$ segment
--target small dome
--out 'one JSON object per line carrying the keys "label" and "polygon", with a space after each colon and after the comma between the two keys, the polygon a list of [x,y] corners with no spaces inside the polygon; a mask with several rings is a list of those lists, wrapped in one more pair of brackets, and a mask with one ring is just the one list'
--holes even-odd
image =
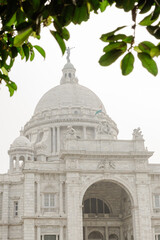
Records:
{"label": "small dome", "polygon": [[68,62],[64,65],[63,70],[66,69],[74,69],[75,71],[75,69],[72,63]]}
{"label": "small dome", "polygon": [[22,135],[21,135],[15,139],[11,145],[11,148],[20,148],[18,147],[23,148],[21,147],[26,148],[31,148],[31,141],[30,143],[29,139]]}

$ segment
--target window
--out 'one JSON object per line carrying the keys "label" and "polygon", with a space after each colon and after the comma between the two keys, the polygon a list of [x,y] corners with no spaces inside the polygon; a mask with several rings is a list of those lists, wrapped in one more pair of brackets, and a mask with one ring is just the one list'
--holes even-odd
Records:
{"label": "window", "polygon": [[2,219],[2,205],[3,207],[2,203],[3,199],[3,194],[4,193],[0,192],[0,219]]}
{"label": "window", "polygon": [[45,235],[41,235],[41,240],[59,240],[59,235],[55,234],[46,235],[45,233]]}
{"label": "window", "polygon": [[156,208],[160,208],[160,195],[159,194],[155,194],[154,197],[154,207]]}
{"label": "window", "polygon": [[14,217],[17,217],[18,215],[18,201],[14,201]]}
{"label": "window", "polygon": [[55,200],[54,193],[48,193],[44,194],[44,207],[47,208],[54,208],[55,206]]}
{"label": "window", "polygon": [[160,240],[160,234],[156,234],[155,236],[155,240]]}
{"label": "window", "polygon": [[90,213],[101,214],[99,213],[105,214],[110,213],[110,211],[107,205],[102,200],[94,198],[91,198],[84,201],[84,213]]}

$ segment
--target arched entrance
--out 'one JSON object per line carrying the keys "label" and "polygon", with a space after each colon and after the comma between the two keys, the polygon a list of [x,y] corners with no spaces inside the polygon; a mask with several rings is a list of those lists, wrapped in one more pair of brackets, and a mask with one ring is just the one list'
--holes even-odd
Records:
{"label": "arched entrance", "polygon": [[89,240],[93,239],[102,240],[123,240],[126,235],[131,239],[133,232],[133,224],[131,208],[132,208],[132,203],[131,198],[127,192],[122,185],[112,181],[103,180],[95,183],[90,186],[86,191],[83,198],[83,240]]}
{"label": "arched entrance", "polygon": [[91,240],[103,240],[104,239],[102,234],[101,233],[97,231],[95,231],[91,232],[88,236],[88,239]]}

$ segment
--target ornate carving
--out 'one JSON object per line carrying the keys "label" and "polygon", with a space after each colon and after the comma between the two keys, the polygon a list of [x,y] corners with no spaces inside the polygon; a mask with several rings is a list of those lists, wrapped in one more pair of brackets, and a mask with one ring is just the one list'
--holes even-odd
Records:
{"label": "ornate carving", "polygon": [[113,234],[114,236],[114,234],[117,235],[118,239],[120,235],[120,229],[117,227],[109,227],[108,234],[109,232],[109,236]]}
{"label": "ornate carving", "polygon": [[133,136],[133,140],[142,140],[143,138],[142,132],[140,128],[139,127],[136,129],[134,129],[132,134]]}
{"label": "ornate carving", "polygon": [[102,159],[104,160],[100,160],[98,164],[97,169],[105,169],[106,165],[106,160]]}
{"label": "ornate carving", "polygon": [[67,128],[66,134],[65,135],[65,139],[76,139],[80,138],[77,134],[76,130],[73,128],[71,128],[73,127],[69,125]]}
{"label": "ornate carving", "polygon": [[40,144],[36,144],[35,146],[35,150],[46,150],[47,148],[47,146],[44,142]]}
{"label": "ornate carving", "polygon": [[100,121],[97,127],[97,133],[99,134],[103,134],[112,135],[111,127],[110,126],[106,120],[103,120],[101,123]]}
{"label": "ornate carving", "polygon": [[109,168],[111,169],[115,169],[116,167],[115,162],[111,161],[109,161]]}

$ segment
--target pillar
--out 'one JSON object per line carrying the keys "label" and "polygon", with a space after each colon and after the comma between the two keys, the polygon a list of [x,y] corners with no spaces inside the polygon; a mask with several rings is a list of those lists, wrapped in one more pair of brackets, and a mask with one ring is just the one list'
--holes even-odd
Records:
{"label": "pillar", "polygon": [[[137,186],[137,195],[138,205],[138,209],[135,209],[135,222],[136,226],[138,223],[138,231],[139,229],[138,233],[136,228],[136,234],[133,238],[137,240],[141,240],[143,239],[148,240],[152,239],[151,226],[151,216],[150,201],[149,182],[148,175],[144,173],[137,173],[136,180]],[[137,218],[138,216],[138,220]],[[143,228],[143,232],[142,230]]]}
{"label": "pillar", "polygon": [[35,203],[35,183],[34,174],[32,173],[27,173],[25,174],[24,185],[24,227],[23,231],[24,235],[23,240],[34,240],[35,238],[35,230],[34,221]]}
{"label": "pillar", "polygon": [[40,181],[37,181],[37,214],[40,215],[41,211],[41,205],[40,192]]}
{"label": "pillar", "polygon": [[10,156],[10,171],[13,171],[13,158],[14,157]]}
{"label": "pillar", "polygon": [[52,153],[55,154],[56,153],[55,144],[55,127],[53,127],[52,132],[52,138],[51,136],[52,142],[51,140],[52,147],[51,145]]}
{"label": "pillar", "polygon": [[16,171],[20,170],[19,169],[19,155],[16,155]]}
{"label": "pillar", "polygon": [[4,225],[2,227],[2,240],[8,240],[8,227],[9,211],[9,186],[8,184],[4,184],[3,190],[3,194],[2,205],[3,206],[2,209],[2,221]]}
{"label": "pillar", "polygon": [[85,228],[85,240],[88,240],[88,230],[86,225]]}
{"label": "pillar", "polygon": [[57,151],[59,154],[60,150],[60,127],[57,127]]}
{"label": "pillar", "polygon": [[78,240],[82,240],[83,238],[82,218],[82,206],[81,208],[82,203],[80,203],[79,198],[80,200],[79,181],[79,174],[77,173],[73,173],[73,179],[72,177],[72,173],[68,173],[70,179],[67,179],[66,188],[66,201],[67,219],[67,240],[71,240],[75,239]]}
{"label": "pillar", "polygon": [[40,226],[37,226],[37,240],[40,240],[41,238],[41,231]]}
{"label": "pillar", "polygon": [[63,226],[60,226],[60,240],[63,240]]}
{"label": "pillar", "polygon": [[59,210],[59,214],[62,215],[64,214],[63,205],[63,181],[60,181],[59,195],[59,204],[60,202]]}
{"label": "pillar", "polygon": [[123,240],[123,226],[121,224],[120,229],[120,240]]}
{"label": "pillar", "polygon": [[106,224],[105,229],[105,240],[108,240],[108,226]]}
{"label": "pillar", "polygon": [[84,139],[88,139],[87,138],[86,126],[83,126],[83,135]]}

